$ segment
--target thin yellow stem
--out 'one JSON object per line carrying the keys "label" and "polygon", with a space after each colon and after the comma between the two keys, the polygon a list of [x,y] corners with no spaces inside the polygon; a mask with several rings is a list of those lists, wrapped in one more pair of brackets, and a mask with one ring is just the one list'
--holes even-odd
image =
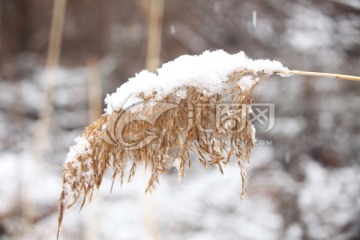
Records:
{"label": "thin yellow stem", "polygon": [[164,8],[165,0],[150,0],[149,4],[148,21],[149,25],[148,26],[148,34],[147,51],[146,68],[150,71],[154,71],[158,68],[160,64],[161,52],[162,40],[163,20]]}
{"label": "thin yellow stem", "polygon": [[360,77],[356,76],[347,75],[337,74],[328,73],[314,72],[303,71],[293,70],[287,70],[289,71],[284,70],[283,71],[279,71],[276,73],[285,74],[301,75],[312,76],[327,77],[340,79],[347,80],[356,81],[360,81]]}
{"label": "thin yellow stem", "polygon": [[102,109],[102,98],[101,100],[102,90],[100,72],[99,61],[97,57],[92,57],[87,60],[88,71],[89,83],[88,81],[89,92],[88,97],[89,95],[89,122],[91,123],[98,119],[101,115]]}

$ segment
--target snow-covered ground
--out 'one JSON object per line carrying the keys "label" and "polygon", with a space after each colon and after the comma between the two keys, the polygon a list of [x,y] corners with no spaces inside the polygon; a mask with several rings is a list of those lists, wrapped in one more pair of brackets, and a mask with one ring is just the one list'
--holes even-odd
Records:
{"label": "snow-covered ground", "polygon": [[[80,213],[78,206],[66,212],[60,239],[104,239],[108,240],[123,239],[150,239],[152,235],[160,239],[247,239],[251,240],[260,239],[304,239],[303,227],[307,228],[310,239],[348,239],[338,233],[344,228],[349,227],[349,234],[357,228],[356,220],[359,215],[360,203],[360,176],[358,167],[327,170],[309,159],[304,159],[300,166],[304,173],[304,180],[300,182],[293,179],[285,172],[278,169],[271,147],[260,146],[255,148],[246,199],[240,200],[241,180],[237,166],[227,166],[224,177],[215,169],[206,170],[196,165],[181,183],[177,181],[175,172],[166,175],[155,193],[151,196],[144,194],[145,179],[140,170],[132,182],[121,187],[116,186],[110,195],[109,191],[111,182],[108,177],[91,204],[85,206]],[[2,180],[0,186],[0,217],[10,213],[1,223],[9,235],[3,239],[54,239],[57,225],[57,201],[61,190],[60,173],[56,166],[47,163],[36,169],[31,161],[31,153],[1,153],[0,158],[0,175]],[[297,200],[290,211],[297,209],[301,222],[287,223],[280,212],[284,210],[280,198],[288,198],[287,194],[297,196]],[[21,219],[21,209],[26,209],[28,202],[34,202],[33,210],[39,219],[27,229],[23,238],[18,234],[28,226]]]}

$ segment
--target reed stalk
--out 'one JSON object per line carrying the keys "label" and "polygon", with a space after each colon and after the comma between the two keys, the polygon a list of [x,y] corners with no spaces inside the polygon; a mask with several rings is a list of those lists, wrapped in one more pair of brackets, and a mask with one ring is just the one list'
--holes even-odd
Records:
{"label": "reed stalk", "polygon": [[294,70],[290,70],[286,71],[280,71],[277,73],[282,74],[298,75],[313,76],[320,77],[335,78],[345,80],[356,81],[360,81],[360,77],[356,76],[346,75],[329,73],[315,72],[304,71]]}
{"label": "reed stalk", "polygon": [[61,50],[62,35],[65,17],[66,5],[67,0],[54,0],[49,39],[46,64],[45,68],[43,98],[42,103],[42,107],[39,114],[39,118],[34,136],[33,168],[32,174],[28,182],[29,186],[27,187],[28,191],[25,204],[24,214],[27,224],[31,223],[36,211],[35,204],[32,199],[31,192],[32,186],[36,186],[38,171],[40,171],[42,158],[43,156],[45,145],[49,130],[51,119],[51,115],[53,104],[54,81],[56,80],[56,72],[58,68]]}

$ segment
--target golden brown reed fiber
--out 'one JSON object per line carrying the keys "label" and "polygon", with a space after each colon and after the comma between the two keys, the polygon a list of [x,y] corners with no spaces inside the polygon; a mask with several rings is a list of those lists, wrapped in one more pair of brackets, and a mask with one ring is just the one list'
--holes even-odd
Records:
{"label": "golden brown reed fiber", "polygon": [[309,76],[324,77],[340,79],[344,80],[355,81],[360,81],[360,77],[358,76],[347,75],[334,73],[313,72],[306,71],[292,70],[291,70],[284,70],[276,72],[280,74],[291,75],[300,75]]}
{"label": "golden brown reed fiber", "polygon": [[[155,101],[156,92],[150,97],[145,98],[141,93],[139,97],[144,101],[140,104],[136,104],[129,108],[120,110],[109,115],[105,114],[86,128],[82,137],[85,141],[82,154],[76,155],[76,160],[66,162],[63,177],[63,189],[61,194],[58,223],[59,233],[65,209],[71,208],[82,196],[82,208],[87,200],[91,201],[94,191],[99,188],[105,173],[109,169],[113,170],[112,176],[113,184],[118,178],[121,184],[132,179],[138,166],[143,165],[152,172],[145,192],[151,192],[159,181],[159,177],[176,164],[179,178],[184,177],[186,168],[192,168],[190,153],[194,154],[205,167],[211,166],[218,167],[223,174],[223,167],[231,162],[236,161],[241,170],[242,184],[242,194],[244,194],[247,175],[246,168],[249,162],[254,139],[254,130],[249,117],[250,105],[254,101],[253,90],[258,83],[270,75],[263,72],[255,73],[249,70],[243,70],[229,75],[223,89],[222,94],[204,94],[203,90],[198,88],[185,86],[178,90],[186,91],[186,98],[182,99],[173,92],[160,101]],[[250,77],[257,82],[247,90],[241,90],[237,82],[244,77]],[[218,105],[225,108],[224,114],[218,114]],[[231,120],[218,121],[218,117]]]}

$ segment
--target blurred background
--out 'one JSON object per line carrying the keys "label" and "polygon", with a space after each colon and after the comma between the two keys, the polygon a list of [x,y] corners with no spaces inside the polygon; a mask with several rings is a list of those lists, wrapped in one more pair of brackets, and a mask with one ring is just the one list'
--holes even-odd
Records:
{"label": "blurred background", "polygon": [[[360,76],[360,0],[354,0],[271,0],[242,1],[236,0],[146,0],[100,1],[82,0],[72,1],[58,0],[0,0],[0,239],[56,239],[58,200],[61,188],[61,168],[69,147],[87,124],[99,117],[104,107],[103,99],[134,74],[146,68],[150,69],[184,54],[198,54],[206,50],[223,49],[232,54],[243,50],[250,58],[266,58],[278,60],[291,69],[340,73]],[[106,179],[95,200],[81,211],[76,207],[66,212],[60,239],[109,240],[136,240],[140,239],[163,240],[188,239],[195,240],[232,239],[252,240],[277,239],[300,240],[320,239],[353,240],[360,238],[360,83],[333,79],[296,76],[289,78],[272,77],[260,86],[257,102],[276,103],[276,126],[268,132],[258,131],[257,138],[261,140],[253,152],[246,199],[240,200],[241,180],[237,165],[227,166],[224,177],[215,169],[204,170],[196,165],[179,184],[175,171],[169,171],[151,198],[143,194],[147,180],[138,172],[133,182],[122,187],[117,184],[110,195],[110,176]]]}

